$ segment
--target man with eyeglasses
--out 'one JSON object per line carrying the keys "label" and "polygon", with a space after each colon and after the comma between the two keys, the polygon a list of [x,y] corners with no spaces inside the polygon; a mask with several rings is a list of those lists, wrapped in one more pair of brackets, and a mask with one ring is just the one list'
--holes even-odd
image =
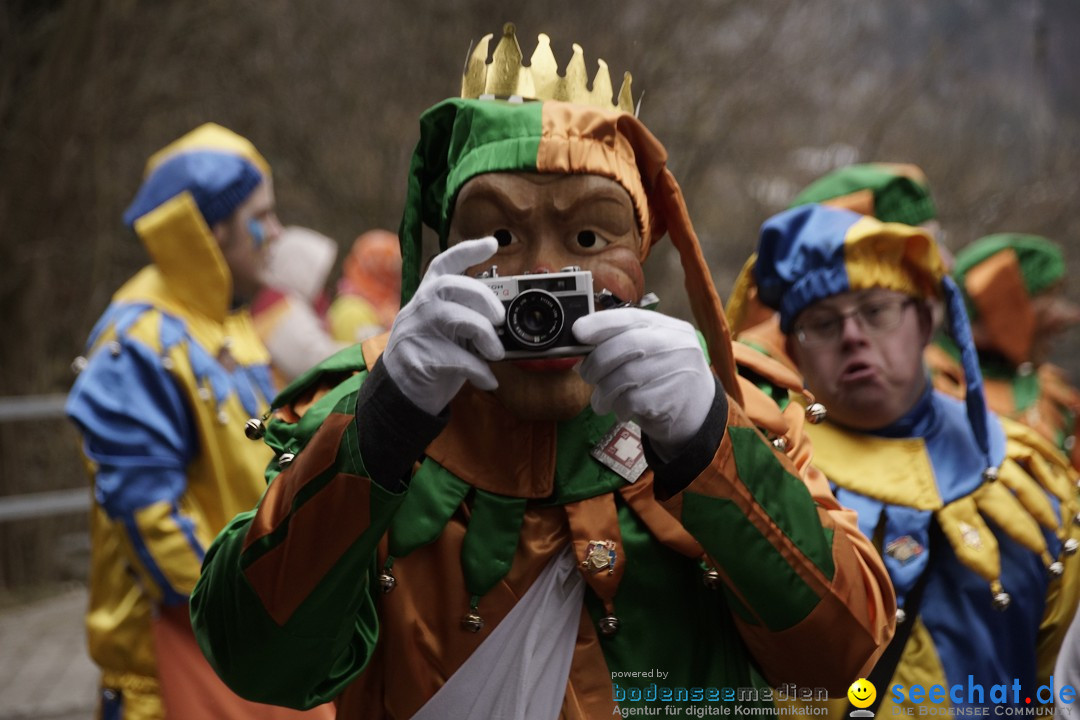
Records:
{"label": "man with eyeglasses", "polygon": [[[924,228],[932,234],[947,266],[951,268],[952,256],[944,244],[945,235],[936,216],[936,210],[925,173],[918,166],[908,163],[871,162],[840,167],[817,179],[797,194],[789,208],[815,203],[847,209],[886,222],[896,222]],[[751,256],[740,273],[726,305],[726,312],[734,334],[742,342],[793,368],[792,360],[783,349],[784,339],[774,314],[758,300],[751,271],[755,257]]]}
{"label": "man with eyeglasses", "polygon": [[[1025,705],[1040,683],[1049,683],[1054,659],[1077,602],[1075,498],[1068,461],[1029,429],[987,412],[976,357],[961,293],[946,272],[937,244],[925,230],[897,223],[886,223],[842,209],[811,205],[782,212],[763,225],[753,272],[762,302],[777,311],[789,354],[803,374],[807,388],[828,408],[827,421],[806,429],[814,444],[814,464],[827,475],[840,502],[857,511],[860,530],[878,546],[897,592],[898,633],[869,676],[882,705],[876,711],[887,714],[886,706],[918,704],[919,693],[938,685],[940,705],[995,705],[990,696],[953,692],[957,685],[1019,683],[1024,692],[1001,703]],[[962,353],[968,385],[965,402],[932,390],[922,357],[932,335],[931,301],[941,301],[948,310],[947,328]]]}

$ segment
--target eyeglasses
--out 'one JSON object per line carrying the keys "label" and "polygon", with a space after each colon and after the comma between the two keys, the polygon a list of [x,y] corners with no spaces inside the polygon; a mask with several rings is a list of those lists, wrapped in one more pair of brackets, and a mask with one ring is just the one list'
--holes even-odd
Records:
{"label": "eyeglasses", "polygon": [[901,322],[904,309],[916,301],[911,298],[870,299],[842,312],[835,312],[823,310],[808,312],[795,328],[796,337],[803,346],[818,346],[832,343],[840,338],[846,319],[854,316],[862,329],[869,334],[878,334],[896,328]]}

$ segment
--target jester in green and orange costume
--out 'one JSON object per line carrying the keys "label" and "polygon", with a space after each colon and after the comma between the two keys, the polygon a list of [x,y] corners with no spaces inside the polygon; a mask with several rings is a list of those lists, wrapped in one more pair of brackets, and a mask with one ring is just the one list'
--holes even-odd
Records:
{"label": "jester in green and orange costume", "polygon": [[[662,146],[633,114],[627,83],[614,109],[606,69],[587,88],[580,48],[561,78],[545,36],[526,69],[510,25],[488,64],[486,39],[469,60],[461,98],[444,101],[423,114],[402,227],[403,306],[389,333],[338,354],[296,381],[276,399],[265,437],[277,456],[268,469],[269,488],[257,508],[235,519],[210,548],[191,608],[203,651],[226,682],[243,696],[301,708],[336,698],[339,717],[595,718],[646,705],[769,704],[777,687],[841,694],[874,660],[893,630],[895,604],[881,559],[809,463],[802,406],[791,402],[784,412],[736,372],[738,365],[798,394],[799,377],[747,348],[733,349],[721,306]],[[494,264],[499,276],[538,275],[578,266],[616,306],[579,317],[569,351],[508,361],[497,331],[507,322],[502,302],[476,276]],[[698,332],[688,323],[639,306],[647,287],[641,263],[666,233],[679,252]],[[421,225],[436,231],[442,249],[421,279]]]}
{"label": "jester in green and orange costume", "polygon": [[[1080,308],[1063,296],[1066,268],[1061,247],[1043,236],[1002,232],[979,239],[957,252],[955,274],[970,314],[988,405],[997,413],[1032,427],[1069,456],[1074,466],[1080,470],[1080,451],[1075,440],[1077,417],[1080,412],[1080,393],[1070,382],[1063,369],[1047,361],[1052,342],[1066,330],[1080,322]],[[956,347],[946,339],[939,339],[928,358],[936,387],[951,394],[963,396],[963,373],[956,360]]]}

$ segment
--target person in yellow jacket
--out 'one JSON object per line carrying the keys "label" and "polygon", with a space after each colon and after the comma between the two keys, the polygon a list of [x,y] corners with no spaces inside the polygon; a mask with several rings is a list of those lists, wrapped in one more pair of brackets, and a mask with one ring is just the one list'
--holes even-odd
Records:
{"label": "person in yellow jacket", "polygon": [[121,719],[279,717],[276,710],[241,701],[220,684],[197,650],[187,617],[188,597],[198,577],[205,549],[232,516],[256,503],[264,487],[263,470],[271,453],[266,448],[244,440],[245,419],[264,411],[272,394],[267,352],[255,334],[246,306],[257,290],[266,247],[280,232],[269,165],[249,141],[220,126],[206,123],[150,157],[143,183],[123,218],[148,250],[152,261],[118,290],[89,337],[86,355],[75,360],[80,373],[68,398],[67,414],[77,426],[92,479],[91,560],[87,622],[89,652],[102,671],[99,719]]}
{"label": "person in yellow jacket", "polygon": [[371,229],[357,237],[343,263],[342,276],[337,287],[337,294],[328,311],[330,329],[335,340],[350,344],[360,342],[389,330],[400,307],[402,258],[397,234],[381,229]]}

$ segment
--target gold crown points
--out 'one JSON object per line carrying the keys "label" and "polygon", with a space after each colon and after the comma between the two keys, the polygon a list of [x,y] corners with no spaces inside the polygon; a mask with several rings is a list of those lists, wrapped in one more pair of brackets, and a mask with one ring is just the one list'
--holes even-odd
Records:
{"label": "gold crown points", "polygon": [[516,30],[513,23],[506,23],[500,40],[493,53],[491,62],[487,62],[488,48],[493,34],[485,35],[468,56],[462,80],[461,98],[515,98],[538,100],[556,100],[593,106],[636,114],[631,94],[631,75],[626,71],[616,102],[612,103],[613,91],[607,63],[598,58],[599,67],[589,90],[583,50],[580,45],[573,43],[573,55],[566,68],[565,76],[559,76],[558,66],[550,46],[550,38],[544,33],[538,34],[538,43],[527,67],[522,65],[523,56],[516,37]]}

